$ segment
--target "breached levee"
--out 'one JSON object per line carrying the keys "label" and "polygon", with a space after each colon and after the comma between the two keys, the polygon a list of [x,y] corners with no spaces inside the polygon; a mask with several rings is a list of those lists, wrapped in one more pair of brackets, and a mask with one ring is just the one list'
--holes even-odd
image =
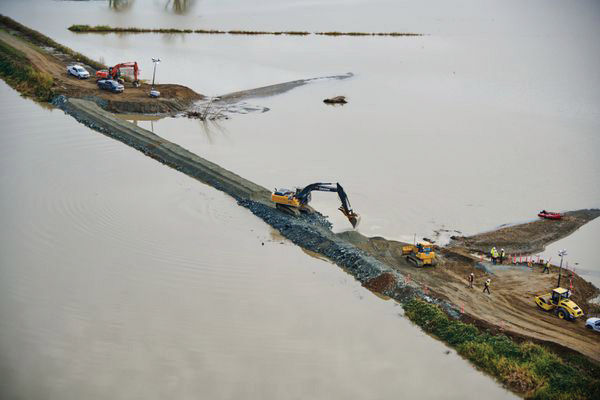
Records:
{"label": "breached levee", "polygon": [[112,138],[116,139],[173,168],[230,195],[254,214],[279,231],[284,236],[296,244],[308,250],[321,254],[350,273],[359,281],[367,286],[373,280],[384,274],[393,278],[393,284],[388,286],[382,293],[401,301],[416,294],[442,306],[453,315],[457,315],[449,303],[441,302],[424,295],[416,286],[404,283],[404,277],[401,273],[366,253],[332,232],[330,223],[319,213],[309,214],[296,217],[279,211],[270,203],[270,191],[187,150],[151,132],[119,118],[101,108],[91,100],[71,99],[61,96],[52,101],[55,105],[85,125]]}

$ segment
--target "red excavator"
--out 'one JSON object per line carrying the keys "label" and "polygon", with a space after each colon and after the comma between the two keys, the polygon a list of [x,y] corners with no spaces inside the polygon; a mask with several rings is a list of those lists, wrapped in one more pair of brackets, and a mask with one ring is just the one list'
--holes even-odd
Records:
{"label": "red excavator", "polygon": [[[119,81],[122,84],[124,80],[121,76],[128,76],[132,74],[130,73],[128,74],[124,72],[133,70],[133,87],[140,87],[140,82],[138,76],[139,70],[137,62],[124,62],[126,63],[121,63],[109,68],[108,70],[100,70],[96,72],[96,80],[107,79],[111,79]],[[126,70],[123,72],[120,70]]]}

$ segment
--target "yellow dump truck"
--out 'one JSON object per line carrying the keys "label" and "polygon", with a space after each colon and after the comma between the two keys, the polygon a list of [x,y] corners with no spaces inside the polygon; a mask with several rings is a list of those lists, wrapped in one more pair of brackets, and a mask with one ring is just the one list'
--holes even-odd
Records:
{"label": "yellow dump truck", "polygon": [[561,319],[573,320],[579,317],[583,316],[583,312],[579,306],[569,298],[570,296],[570,290],[559,287],[554,289],[553,289],[551,293],[547,293],[543,295],[536,296],[534,300],[538,307],[545,311],[549,311],[554,313]]}
{"label": "yellow dump truck", "polygon": [[417,267],[423,267],[428,265],[435,266],[437,262],[436,256],[431,243],[425,242],[420,242],[415,245],[408,245],[402,247],[402,253],[406,258],[407,261],[413,264]]}

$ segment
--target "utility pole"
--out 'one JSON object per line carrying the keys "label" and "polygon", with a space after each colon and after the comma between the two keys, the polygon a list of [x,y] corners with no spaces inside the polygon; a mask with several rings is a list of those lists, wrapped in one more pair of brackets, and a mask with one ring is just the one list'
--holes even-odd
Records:
{"label": "utility pole", "polygon": [[158,58],[152,58],[152,60],[154,64],[153,78],[152,83],[152,90],[154,90],[155,78],[157,64],[160,63],[160,59]]}
{"label": "utility pole", "polygon": [[557,287],[560,287],[561,277],[562,273],[563,257],[567,255],[567,250],[565,249],[563,249],[559,251],[558,254],[560,256],[561,260],[559,269],[559,273]]}

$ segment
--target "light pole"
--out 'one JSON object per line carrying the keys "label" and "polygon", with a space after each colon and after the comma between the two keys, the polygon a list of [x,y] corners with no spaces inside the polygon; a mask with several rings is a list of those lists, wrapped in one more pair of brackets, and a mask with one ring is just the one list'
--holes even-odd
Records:
{"label": "light pole", "polygon": [[567,250],[565,249],[563,249],[559,251],[558,254],[560,256],[561,260],[559,269],[559,273],[557,287],[560,287],[561,275],[562,273],[563,257],[567,255]]}
{"label": "light pole", "polygon": [[154,64],[153,76],[152,85],[152,90],[154,90],[155,78],[156,68],[158,63],[160,63],[160,59],[158,58],[152,58],[152,60]]}

